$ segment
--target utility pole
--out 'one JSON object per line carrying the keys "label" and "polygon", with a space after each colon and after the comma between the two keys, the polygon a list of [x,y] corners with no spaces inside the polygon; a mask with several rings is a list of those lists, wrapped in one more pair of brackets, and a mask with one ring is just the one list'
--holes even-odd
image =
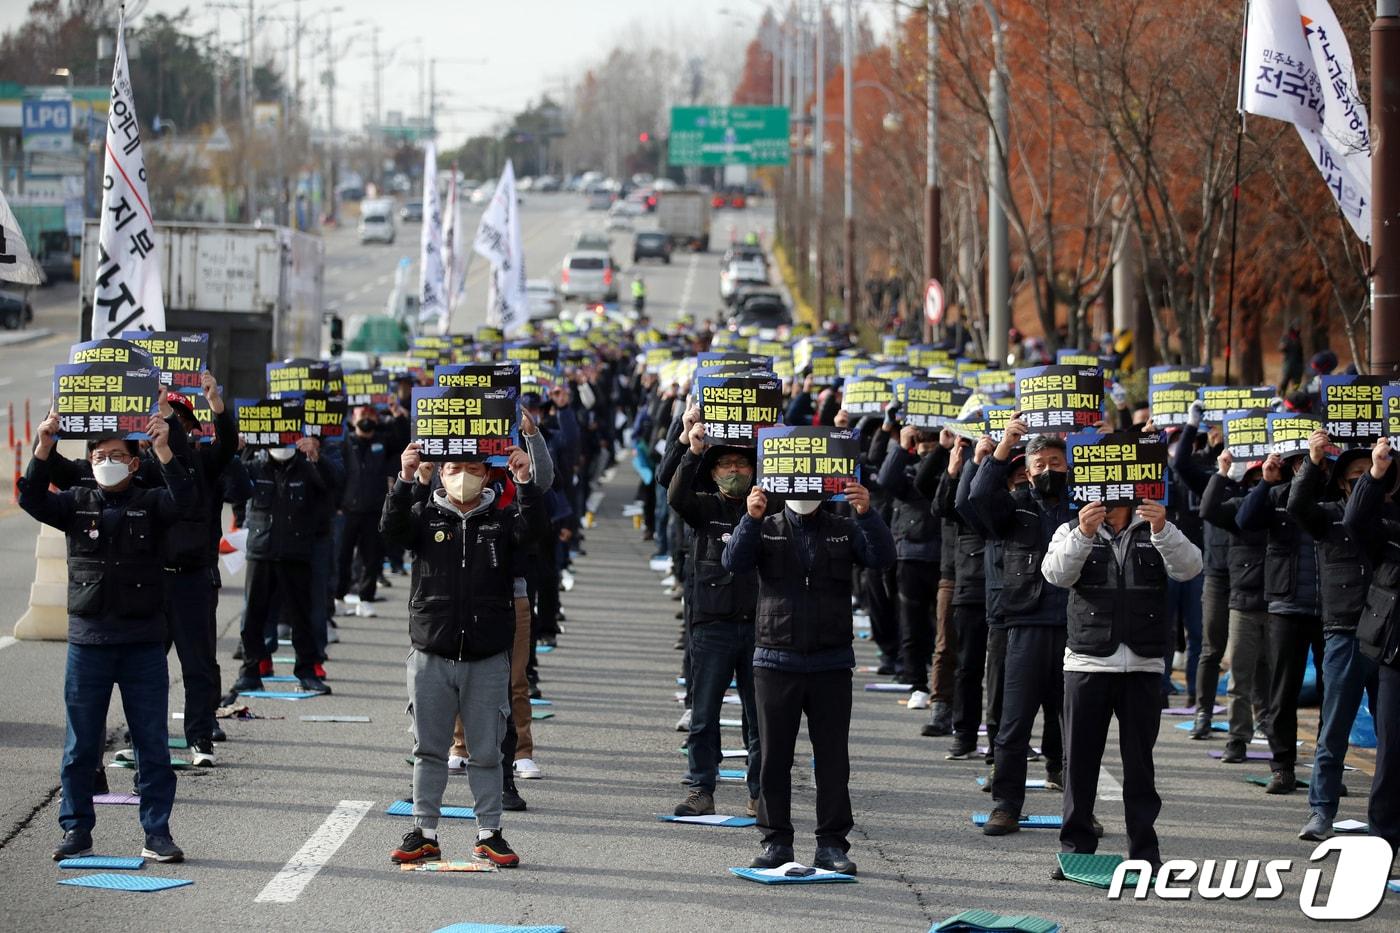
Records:
{"label": "utility pole", "polygon": [[1374,374],[1393,375],[1400,373],[1400,151],[1395,144],[1400,132],[1400,0],[1376,0],[1376,17],[1371,29],[1371,56],[1372,230],[1371,256],[1373,265],[1371,283],[1372,322],[1370,371]]}
{"label": "utility pole", "polygon": [[1008,222],[1004,206],[1008,197],[1006,168],[1003,145],[1009,134],[1007,98],[1004,75],[995,67],[990,74],[990,94],[991,124],[989,128],[988,155],[989,178],[988,183],[988,329],[987,340],[989,361],[998,366],[1003,365],[1008,352],[1009,310],[1009,253]]}
{"label": "utility pole", "polygon": [[844,277],[844,306],[846,323],[855,324],[858,295],[856,282],[853,171],[854,148],[853,143],[854,126],[853,107],[853,33],[852,0],[843,0],[843,39],[842,43],[844,98],[843,114],[844,122],[843,147]]}
{"label": "utility pole", "polygon": [[807,4],[803,3],[798,8],[797,43],[798,47],[797,94],[798,128],[797,197],[797,221],[794,239],[794,263],[800,287],[804,282],[809,268],[808,259],[808,245],[810,206],[810,165],[805,151],[808,128],[809,64],[811,56],[806,17]]}
{"label": "utility pole", "polygon": [[251,223],[257,219],[257,194],[255,164],[256,160],[249,150],[255,142],[255,135],[252,105],[256,92],[253,79],[254,32],[255,26],[254,0],[248,0],[246,30],[245,56],[243,72],[243,112],[245,157],[244,161],[246,194],[245,198],[246,222]]}
{"label": "utility pole", "polygon": [[329,207],[329,213],[332,224],[338,223],[338,207],[337,180],[338,164],[335,133],[335,72],[336,56],[333,39],[334,15],[327,17],[326,42],[327,127],[326,147],[329,167],[327,196]]}
{"label": "utility pole", "polygon": [[[924,218],[925,232],[924,269],[926,283],[931,280],[942,280],[941,257],[941,194],[938,175],[939,167],[938,151],[939,131],[939,89],[937,70],[939,35],[937,0],[926,0],[926,37],[927,51],[926,74],[926,157]],[[924,315],[923,322],[923,341],[930,342],[933,335],[933,326]]]}
{"label": "utility pole", "polygon": [[429,59],[428,96],[428,131],[431,138],[436,139],[436,131],[435,116],[436,108],[435,73],[436,59]]}
{"label": "utility pole", "polygon": [[815,204],[816,310],[819,321],[825,322],[827,316],[826,297],[825,203],[824,194],[825,64],[826,60],[825,43],[825,0],[816,0],[816,65],[815,72],[816,90],[815,94],[816,104],[813,133],[814,153],[813,200]]}

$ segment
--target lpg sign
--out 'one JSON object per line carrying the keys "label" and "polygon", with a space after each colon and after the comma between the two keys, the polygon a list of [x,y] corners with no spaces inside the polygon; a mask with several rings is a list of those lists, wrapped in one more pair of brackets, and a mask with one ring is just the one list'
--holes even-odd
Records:
{"label": "lpg sign", "polygon": [[72,100],[65,98],[26,99],[22,101],[22,120],[23,146],[26,152],[65,152],[72,148]]}

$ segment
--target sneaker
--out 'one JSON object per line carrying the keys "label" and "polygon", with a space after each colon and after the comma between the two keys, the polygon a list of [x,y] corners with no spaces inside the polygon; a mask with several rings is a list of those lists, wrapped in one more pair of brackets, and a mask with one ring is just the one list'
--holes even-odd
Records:
{"label": "sneaker", "polygon": [[674,574],[669,574],[660,581],[660,586],[664,589],[666,589],[676,585],[678,581]]}
{"label": "sneaker", "polygon": [[1091,826],[1097,838],[1102,838],[1104,835],[1104,828],[1096,816],[1091,814],[1090,817]]}
{"label": "sneaker", "polygon": [[537,640],[536,644],[539,646],[548,647],[552,648],[557,647],[557,639],[555,635],[551,634],[542,634]]}
{"label": "sneaker", "polygon": [[1319,842],[1330,838],[1333,834],[1332,821],[1319,811],[1313,810],[1307,822],[1298,835],[1299,839],[1309,841]]}
{"label": "sneaker", "polygon": [[1190,734],[1190,738],[1194,740],[1203,740],[1211,738],[1212,726],[1211,712],[1207,710],[1203,709],[1197,712]]}
{"label": "sneaker", "polygon": [[503,788],[502,797],[502,806],[503,810],[513,812],[522,812],[527,810],[527,805],[523,798],[519,795],[518,790],[512,784]]}
{"label": "sneaker", "polygon": [[292,630],[290,624],[282,623],[278,623],[277,627],[277,636],[279,641],[283,641],[290,640],[292,636]]}
{"label": "sneaker", "polygon": [[857,874],[857,866],[841,848],[833,846],[817,847],[811,867],[853,876]]}
{"label": "sneaker", "polygon": [[977,746],[975,740],[963,740],[961,739],[954,742],[945,757],[945,760],[965,760],[971,758],[976,751]]}
{"label": "sneaker", "polygon": [[510,848],[499,829],[491,831],[489,836],[477,840],[473,853],[476,858],[488,860],[499,867],[517,867],[520,862],[519,856]]}
{"label": "sneaker", "polygon": [[347,617],[356,615],[361,602],[360,597],[353,594],[347,594],[343,599],[344,607],[340,614]]}
{"label": "sneaker", "polygon": [[361,601],[355,608],[355,616],[361,618],[376,618],[378,615],[377,611],[367,602]]}
{"label": "sneaker", "polygon": [[931,698],[930,694],[924,691],[915,689],[910,694],[907,701],[907,708],[913,710],[929,709],[931,702]]}
{"label": "sneaker", "polygon": [[746,814],[748,817],[757,818],[758,814],[757,806],[758,802],[757,798],[750,798],[746,807]]}
{"label": "sneaker", "polygon": [[184,861],[184,853],[173,841],[169,835],[157,835],[147,834],[141,856],[145,858],[150,858],[161,863],[178,863]]}
{"label": "sneaker", "polygon": [[696,816],[711,815],[715,813],[713,795],[702,790],[692,789],[682,803],[676,806],[674,816]]}
{"label": "sneaker", "polygon": [[259,676],[272,676],[274,673],[274,666],[271,658],[264,658],[259,661]]}
{"label": "sneaker", "polygon": [[223,743],[228,741],[226,733],[219,725],[215,724],[212,730],[211,735],[212,742]]}
{"label": "sneaker", "polygon": [[215,756],[212,739],[205,739],[194,744],[191,757],[192,765],[196,767],[213,767],[215,763]]}
{"label": "sneaker", "polygon": [[774,844],[767,844],[760,855],[753,860],[750,867],[757,869],[773,869],[796,860],[793,848],[789,846]]}
{"label": "sneaker", "polygon": [[894,663],[888,660],[882,660],[878,666],[876,672],[878,676],[890,676],[894,674],[896,670]]}
{"label": "sneaker", "polygon": [[232,689],[234,694],[250,691],[259,691],[263,690],[263,684],[260,676],[254,676],[242,675],[236,681]]}
{"label": "sneaker", "polygon": [[513,771],[516,778],[521,780],[542,779],[542,769],[530,758],[522,758],[514,761]]}
{"label": "sneaker", "polygon": [[984,835],[993,836],[1001,836],[1017,832],[1020,830],[1018,817],[1008,811],[1000,809],[995,809],[982,830]]}
{"label": "sneaker", "polygon": [[427,839],[419,828],[415,827],[403,837],[401,844],[390,854],[391,861],[401,864],[440,860],[441,853],[436,839]]}
{"label": "sneaker", "polygon": [[313,665],[313,674],[319,679],[324,680],[328,679],[325,667],[322,662],[318,662]]}
{"label": "sneaker", "polygon": [[542,699],[543,697],[540,688],[535,684],[531,684],[529,688],[529,699]]}
{"label": "sneaker", "polygon": [[1292,770],[1282,770],[1274,772],[1271,780],[1265,790],[1265,794],[1276,795],[1285,795],[1294,793],[1297,785],[1295,774]]}
{"label": "sneaker", "polygon": [[1052,791],[1063,792],[1063,771],[1056,771],[1054,772],[1047,772],[1046,783],[1046,789]]}
{"label": "sneaker", "polygon": [[318,677],[312,676],[308,677],[300,678],[298,682],[301,689],[306,692],[314,693],[324,695],[331,695],[333,690]]}
{"label": "sneaker", "polygon": [[392,588],[392,584],[384,573],[382,571],[377,578],[377,585],[386,588]]}
{"label": "sneaker", "polygon": [[952,709],[950,704],[942,701],[933,701],[932,706],[929,725],[933,726],[933,734],[939,736],[952,735]]}
{"label": "sneaker", "polygon": [[328,619],[327,640],[328,644],[337,644],[341,641],[338,635],[337,627],[334,623],[333,619]]}
{"label": "sneaker", "polygon": [[467,769],[467,758],[455,755],[449,755],[448,762],[448,770],[450,774],[465,774]]}
{"label": "sneaker", "polygon": [[1231,739],[1226,746],[1221,759],[1222,763],[1240,763],[1246,761],[1246,746],[1244,742],[1239,740]]}
{"label": "sneaker", "polygon": [[65,832],[60,843],[53,852],[53,861],[60,861],[69,858],[74,858],[90,854],[92,849],[92,838],[89,830],[79,829],[73,829]]}
{"label": "sneaker", "polygon": [[573,588],[575,584],[575,579],[572,573],[567,570],[562,570],[560,573],[561,589],[566,592],[570,592]]}
{"label": "sneaker", "polygon": [[684,733],[690,731],[692,716],[692,709],[686,709],[676,724],[675,731]]}

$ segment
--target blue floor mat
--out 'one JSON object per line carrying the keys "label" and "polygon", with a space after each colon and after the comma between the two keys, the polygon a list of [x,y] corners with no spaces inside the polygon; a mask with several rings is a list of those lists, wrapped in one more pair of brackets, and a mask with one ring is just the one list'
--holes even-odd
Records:
{"label": "blue floor mat", "polygon": [[321,696],[321,694],[306,692],[299,692],[264,690],[255,690],[251,691],[240,691],[238,696],[263,699],[300,700]]}
{"label": "blue floor mat", "polygon": [[434,931],[434,933],[566,933],[566,928],[562,926],[520,926],[468,923],[459,923]]}
{"label": "blue floor mat", "polygon": [[[1062,815],[1022,815],[1019,820],[1019,826],[1023,828],[1060,828],[1062,824]],[[990,817],[989,813],[973,813],[972,818],[974,825],[981,827],[987,823]]]}
{"label": "blue floor mat", "polygon": [[756,825],[756,819],[748,816],[735,816],[727,817],[723,821],[707,822],[702,822],[694,818],[682,817],[671,815],[658,814],[655,818],[659,821],[681,823],[687,825],[696,825],[715,826],[727,828],[735,828],[750,827]]}
{"label": "blue floor mat", "polygon": [[[441,817],[448,818],[475,819],[474,808],[453,806],[442,806],[441,811]],[[397,800],[386,809],[385,813],[389,815],[402,816],[413,816],[413,806],[412,802],[404,800]]]}
{"label": "blue floor mat", "polygon": [[60,869],[118,869],[131,870],[144,868],[145,859],[141,857],[126,857],[91,855],[64,859],[57,864]]}
{"label": "blue floor mat", "polygon": [[551,700],[538,698],[533,698],[529,701],[531,706],[540,706],[545,707],[554,705]]}
{"label": "blue floor mat", "polygon": [[1000,915],[988,910],[965,910],[930,927],[929,933],[958,933],[980,931],[987,933],[1056,933],[1062,928],[1056,922],[1028,915]]}
{"label": "blue floor mat", "polygon": [[[1211,722],[1211,731],[1224,733],[1229,731],[1229,727],[1228,723],[1220,721]],[[1194,722],[1183,722],[1175,724],[1175,728],[1182,731],[1191,731],[1194,727]]]}
{"label": "blue floor mat", "polygon": [[849,875],[834,873],[802,877],[772,876],[762,874],[760,869],[734,867],[729,869],[731,873],[742,879],[768,885],[811,884],[834,883],[855,883],[858,879]]}
{"label": "blue floor mat", "polygon": [[63,885],[110,890],[136,892],[151,892],[192,885],[194,881],[150,876],[100,873],[60,880],[59,884]]}

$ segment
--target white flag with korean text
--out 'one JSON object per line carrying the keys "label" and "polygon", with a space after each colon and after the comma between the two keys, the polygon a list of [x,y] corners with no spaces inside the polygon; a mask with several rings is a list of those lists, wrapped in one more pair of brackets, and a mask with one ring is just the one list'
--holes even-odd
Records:
{"label": "white flag with korean text", "polygon": [[6,201],[3,190],[0,190],[0,282],[9,282],[28,285],[40,285],[44,280],[42,270],[32,258],[22,231],[14,214]]}
{"label": "white flag with korean text", "polygon": [[523,327],[527,321],[525,280],[526,275],[513,164],[508,159],[492,199],[480,221],[474,242],[473,250],[491,263],[491,277],[486,318],[488,324],[499,327],[508,338]]}
{"label": "white flag with korean text", "polygon": [[436,145],[431,141],[425,144],[425,158],[423,176],[423,213],[420,249],[420,293],[419,322],[447,321],[447,306],[445,302],[442,248],[442,212],[437,190]]}
{"label": "white flag with korean text", "polygon": [[133,329],[165,331],[165,317],[154,221],[152,213],[124,41],[124,20],[120,20],[117,34],[106,136],[99,238],[99,253],[93,302],[91,335],[95,340],[112,337]]}
{"label": "white flag with korean text", "polygon": [[464,237],[456,169],[454,164],[446,203],[444,229],[442,237],[442,262],[445,279],[445,296],[446,306],[450,313],[461,297],[465,289],[466,254],[463,241]]}
{"label": "white flag with korean text", "polygon": [[1292,122],[1336,202],[1358,237],[1369,244],[1371,236],[1371,147],[1367,114],[1359,93],[1349,44],[1327,0],[1250,0],[1242,60],[1240,107],[1244,112]]}

